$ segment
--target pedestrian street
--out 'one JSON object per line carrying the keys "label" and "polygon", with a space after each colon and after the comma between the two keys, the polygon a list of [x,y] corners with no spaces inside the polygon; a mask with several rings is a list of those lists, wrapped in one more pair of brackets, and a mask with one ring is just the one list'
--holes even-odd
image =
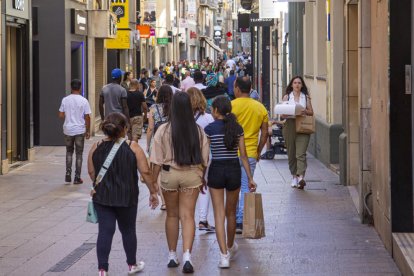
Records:
{"label": "pedestrian street", "polygon": [[[197,230],[192,255],[196,275],[400,275],[399,271],[373,227],[361,224],[347,188],[339,184],[339,177],[312,156],[308,156],[307,185],[304,190],[292,189],[290,185],[290,175],[286,157],[277,155],[273,161],[265,160],[259,162],[254,177],[258,185],[257,192],[262,193],[266,232],[266,237],[258,240],[247,240],[237,234],[236,240],[239,245],[239,251],[229,270],[218,269],[219,251],[215,235]],[[90,182],[87,177],[86,160],[91,143],[103,137],[96,137],[91,141],[86,141],[85,146],[82,176],[85,181],[82,185],[64,185],[65,161],[65,147],[36,147],[36,161],[17,168],[0,179],[0,275],[14,276],[31,275],[97,275],[96,251],[97,225],[85,222],[87,203],[89,199]],[[148,191],[141,183],[140,189],[137,225],[138,248],[137,259],[145,261],[145,269],[137,275],[181,275],[181,268],[167,268],[168,252],[164,228],[165,212],[148,208]],[[109,275],[126,275],[127,269],[120,233],[116,231],[110,256]],[[214,225],[212,207],[209,213],[209,223]],[[181,242],[177,252],[180,259],[182,255]],[[139,142],[145,146],[145,139]]]}

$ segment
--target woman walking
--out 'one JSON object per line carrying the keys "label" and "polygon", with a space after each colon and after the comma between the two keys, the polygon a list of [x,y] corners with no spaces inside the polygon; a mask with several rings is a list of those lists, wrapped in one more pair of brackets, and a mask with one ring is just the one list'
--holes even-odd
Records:
{"label": "woman walking", "polygon": [[[91,192],[92,199],[97,213],[99,226],[97,242],[97,251],[99,275],[103,276],[107,275],[109,265],[108,261],[113,237],[117,223],[122,236],[123,244],[127,259],[127,263],[129,267],[128,274],[133,274],[140,271],[144,268],[144,262],[136,262],[136,255],[137,248],[136,225],[137,210],[139,189],[138,188],[138,178],[137,169],[141,173],[150,192],[149,204],[153,210],[158,204],[157,185],[151,175],[144,152],[136,142],[132,141],[128,141],[124,142],[123,138],[127,132],[127,119],[122,113],[111,113],[105,119],[102,125],[102,130],[106,136],[103,140],[94,144],[89,152],[88,161],[88,170],[91,180],[95,182]],[[96,178],[112,148],[116,142],[121,144],[101,181],[96,184]]]}
{"label": "woman walking", "polygon": [[150,81],[150,87],[144,92],[145,98],[148,108],[150,108],[155,102],[157,95],[156,81],[157,80],[153,79],[151,80]]}
{"label": "woman walking", "polygon": [[[203,129],[208,125],[214,121],[214,119],[211,114],[206,113],[207,102],[204,96],[200,90],[195,87],[192,87],[187,90],[188,95],[189,95],[196,123]],[[208,189],[206,188],[203,192],[199,194],[198,202],[199,224],[199,230],[204,231],[211,232],[215,232],[215,227],[210,225],[207,219],[209,211],[210,205],[210,194]]]}
{"label": "woman walking", "polygon": [[[148,117],[147,142],[147,151],[150,156],[151,152],[151,147],[154,134],[156,127],[162,124],[167,122],[170,112],[171,102],[173,94],[172,88],[168,85],[162,85],[159,90],[157,98],[156,103],[152,105]],[[161,191],[159,191],[162,201],[161,210],[166,210],[166,207],[163,195]]]}
{"label": "woman walking", "polygon": [[166,226],[166,233],[169,250],[168,267],[177,267],[179,264],[176,252],[179,233],[179,222],[181,222],[183,241],[183,273],[193,273],[194,269],[191,260],[191,254],[195,232],[195,227],[194,216],[196,203],[201,186],[205,183],[204,179],[205,169],[208,164],[209,152],[209,147],[207,139],[204,132],[196,123],[194,118],[190,100],[188,94],[184,92],[176,92],[172,100],[171,111],[168,123],[161,125],[154,136],[154,142],[151,149],[150,161],[154,164],[154,177],[158,177],[160,173],[161,184],[160,184],[167,208]]}
{"label": "woman walking", "polygon": [[[238,150],[240,153],[240,159],[248,177],[248,185],[250,192],[255,191],[256,185],[253,180],[246,152],[243,129],[237,122],[235,115],[231,111],[232,108],[230,100],[224,96],[219,96],[212,102],[212,114],[215,121],[206,127],[205,131],[211,145],[212,161],[209,168],[208,179],[208,185],[212,199],[216,229],[216,234],[220,249],[220,257],[219,268],[230,268],[230,260],[235,256],[238,246],[235,241],[236,227],[236,209],[238,201],[241,184],[241,169],[238,154]],[[226,235],[224,222],[227,217],[227,235]]]}
{"label": "woman walking", "polygon": [[[310,138],[310,134],[306,134],[296,133],[296,121],[295,117],[285,115],[281,115],[281,119],[287,119],[283,127],[283,134],[287,150],[289,167],[292,176],[291,187],[294,188],[303,189],[306,185],[304,178],[307,168],[306,153]],[[303,108],[301,115],[304,116],[311,116],[314,114],[308,89],[302,77],[298,76],[292,78],[286,90],[283,101],[287,101],[291,104],[300,104]]]}
{"label": "woman walking", "polygon": [[131,80],[133,79],[133,74],[130,72],[125,72],[123,78],[121,85],[122,87],[126,89],[126,91],[128,91],[130,87]]}

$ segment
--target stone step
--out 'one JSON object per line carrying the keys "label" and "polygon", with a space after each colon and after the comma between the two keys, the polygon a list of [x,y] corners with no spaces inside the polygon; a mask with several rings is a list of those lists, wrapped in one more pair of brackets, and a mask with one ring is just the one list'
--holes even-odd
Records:
{"label": "stone step", "polygon": [[393,257],[402,274],[402,275],[406,276],[410,275],[414,275],[414,233],[393,233]]}

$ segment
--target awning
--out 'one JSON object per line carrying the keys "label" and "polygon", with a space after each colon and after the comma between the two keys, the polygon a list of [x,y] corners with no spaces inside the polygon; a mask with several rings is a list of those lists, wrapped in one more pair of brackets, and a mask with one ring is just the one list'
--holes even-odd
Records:
{"label": "awning", "polygon": [[209,46],[213,47],[212,48],[220,53],[224,51],[218,47],[220,46],[214,45],[216,44],[212,41],[208,39],[205,39],[205,40]]}

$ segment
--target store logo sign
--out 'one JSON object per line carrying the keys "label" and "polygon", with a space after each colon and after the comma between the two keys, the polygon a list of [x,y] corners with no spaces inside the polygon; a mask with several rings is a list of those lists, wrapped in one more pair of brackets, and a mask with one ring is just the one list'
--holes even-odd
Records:
{"label": "store logo sign", "polygon": [[13,8],[17,10],[24,11],[25,1],[23,0],[13,0]]}
{"label": "store logo sign", "polygon": [[116,16],[115,19],[110,13],[109,20],[109,32],[110,36],[116,36],[117,32]]}

